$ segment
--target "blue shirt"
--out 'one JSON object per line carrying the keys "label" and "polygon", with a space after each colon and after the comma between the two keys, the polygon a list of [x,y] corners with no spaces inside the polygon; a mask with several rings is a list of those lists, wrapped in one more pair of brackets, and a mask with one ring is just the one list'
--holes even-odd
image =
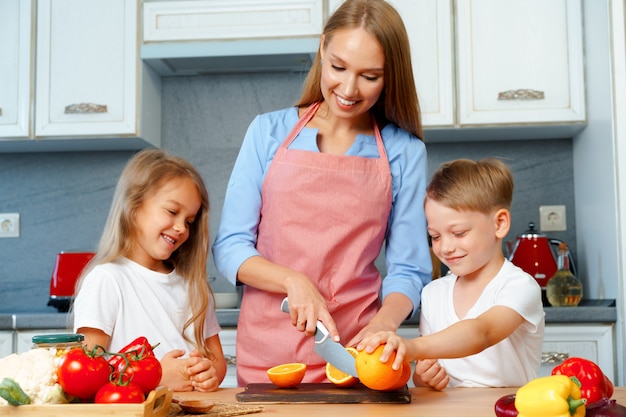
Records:
{"label": "blue shirt", "polygon": [[[382,284],[382,298],[393,292],[399,292],[410,298],[414,305],[413,314],[417,311],[423,286],[431,280],[432,265],[427,241],[426,222],[423,206],[427,177],[427,162],[425,145],[421,140],[392,124],[388,124],[380,131],[389,161],[392,178],[392,206],[388,221],[385,238],[385,257],[387,272]],[[297,107],[293,107],[257,116],[249,126],[236,161],[228,185],[220,225],[212,248],[217,271],[235,285],[238,270],[243,262],[253,256],[261,256],[256,249],[256,240],[262,201],[261,191],[264,178],[277,150],[298,120]],[[373,158],[379,158],[375,136],[359,134],[346,155]],[[317,152],[317,129],[305,127],[288,148]]]}

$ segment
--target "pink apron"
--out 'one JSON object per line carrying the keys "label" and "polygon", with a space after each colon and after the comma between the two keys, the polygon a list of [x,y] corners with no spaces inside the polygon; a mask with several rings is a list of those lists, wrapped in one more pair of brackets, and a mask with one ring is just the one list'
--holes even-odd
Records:
{"label": "pink apron", "polygon": [[[266,259],[306,274],[318,287],[337,325],[343,343],[347,342],[372,319],[380,307],[379,293],[382,280],[374,262],[380,252],[384,238],[391,206],[391,177],[388,159],[378,127],[374,126],[379,158],[334,155],[316,152],[288,149],[289,145],[311,119],[319,107],[319,103],[315,103],[306,111],[277,151],[263,183],[261,218],[258,233],[257,249]],[[250,383],[269,382],[266,371],[269,367],[290,362],[307,363],[307,371],[304,382],[325,382],[325,361],[313,351],[314,339],[296,330],[287,314],[280,311],[281,302],[285,295],[263,291],[246,285],[237,328],[237,369],[239,387]]]}

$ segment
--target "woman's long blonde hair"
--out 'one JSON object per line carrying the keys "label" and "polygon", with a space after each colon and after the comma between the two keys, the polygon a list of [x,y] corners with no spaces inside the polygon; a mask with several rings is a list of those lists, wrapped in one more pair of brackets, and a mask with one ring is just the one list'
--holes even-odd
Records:
{"label": "woman's long blonde hair", "polygon": [[[377,121],[384,126],[388,121],[423,140],[422,124],[418,98],[412,68],[409,39],[402,19],[394,7],[384,0],[346,0],[330,17],[323,30],[324,48],[328,45],[336,32],[342,30],[363,28],[379,42],[384,52],[384,89],[376,103],[371,110]],[[314,61],[305,81],[302,94],[296,105],[304,108],[315,102],[323,100],[321,89],[321,58],[319,48]]]}
{"label": "woman's long blonde hair", "polygon": [[147,198],[155,193],[166,183],[174,179],[185,178],[189,179],[195,184],[201,200],[201,206],[191,226],[188,239],[173,253],[168,261],[189,284],[188,292],[192,316],[184,325],[184,329],[194,325],[195,343],[199,351],[206,357],[211,357],[211,353],[205,343],[204,329],[206,312],[209,307],[209,300],[213,295],[207,279],[207,260],[209,252],[209,201],[207,189],[199,172],[188,162],[181,158],[168,155],[165,151],[157,149],[142,150],[132,158],[122,172],[115,191],[112,203],[96,254],[82,273],[76,288],[76,295],[85,276],[97,265],[115,261],[127,255],[135,243],[135,214]]}

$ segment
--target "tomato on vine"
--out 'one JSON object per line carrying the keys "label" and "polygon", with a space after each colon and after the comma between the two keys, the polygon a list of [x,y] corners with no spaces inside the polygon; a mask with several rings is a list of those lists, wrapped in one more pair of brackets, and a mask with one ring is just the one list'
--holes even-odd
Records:
{"label": "tomato on vine", "polygon": [[112,371],[111,367],[104,356],[107,352],[100,346],[95,346],[93,350],[89,350],[85,347],[72,349],[63,356],[59,364],[57,371],[58,382],[66,394],[85,400],[93,399],[97,392],[103,385],[107,384]]}
{"label": "tomato on vine", "polygon": [[142,389],[136,384],[132,382],[123,383],[111,381],[108,382],[98,390],[95,396],[95,403],[142,403],[144,400],[144,394]]}

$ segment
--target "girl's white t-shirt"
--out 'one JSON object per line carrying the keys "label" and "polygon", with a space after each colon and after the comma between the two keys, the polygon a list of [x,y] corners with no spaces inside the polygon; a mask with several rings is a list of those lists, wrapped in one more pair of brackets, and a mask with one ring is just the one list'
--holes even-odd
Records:
{"label": "girl's white t-shirt", "polygon": [[[545,315],[541,299],[541,290],[535,279],[506,259],[500,271],[485,288],[475,304],[463,319],[475,318],[496,305],[506,306],[514,310],[526,320],[509,337],[477,354],[455,359],[440,359],[439,361],[451,378],[449,386],[476,387],[509,387],[522,386],[537,376],[540,365],[545,323]],[[427,335],[444,329],[461,320],[455,312],[453,300],[453,289],[458,276],[451,274],[431,282],[423,289],[420,322],[420,335]]]}
{"label": "girl's white t-shirt", "polygon": [[[96,266],[85,278],[73,305],[74,317],[74,331],[82,327],[98,328],[111,337],[109,351],[116,352],[139,336],[145,336],[152,346],[158,344],[154,351],[159,360],[165,353],[175,349],[182,349],[186,351],[185,357],[192,350],[196,349],[192,324],[184,331],[191,343],[183,339],[183,328],[185,323],[191,316],[187,282],[175,271],[165,274],[150,270],[126,258],[117,261]],[[221,329],[217,321],[212,300],[206,314],[204,334],[206,339],[218,333]]]}

